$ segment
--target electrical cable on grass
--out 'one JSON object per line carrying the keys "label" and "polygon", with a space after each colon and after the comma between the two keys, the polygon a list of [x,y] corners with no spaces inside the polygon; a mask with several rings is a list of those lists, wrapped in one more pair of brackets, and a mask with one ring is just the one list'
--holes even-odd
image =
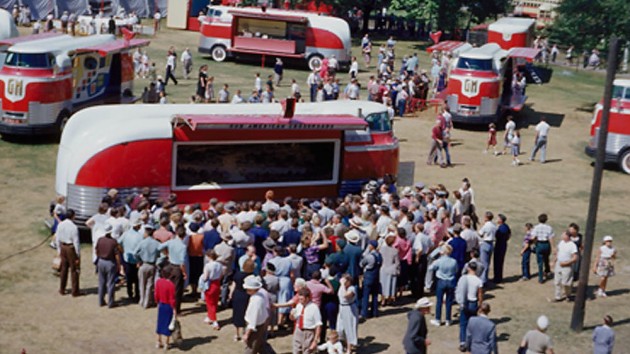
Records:
{"label": "electrical cable on grass", "polygon": [[0,263],[2,263],[7,260],[14,257],[25,253],[33,250],[41,246],[47,242],[52,236],[52,234],[51,234],[38,244],[34,246],[12,254],[0,259]]}

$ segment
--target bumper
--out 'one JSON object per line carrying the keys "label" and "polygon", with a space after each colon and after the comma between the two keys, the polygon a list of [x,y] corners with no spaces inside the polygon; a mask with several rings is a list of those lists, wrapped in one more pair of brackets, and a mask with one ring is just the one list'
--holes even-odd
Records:
{"label": "bumper", "polygon": [[201,53],[206,54],[210,54],[211,52],[211,48],[202,47],[198,47],[198,52]]}
{"label": "bumper", "polygon": [[[605,162],[608,163],[617,163],[618,161],[618,156],[615,154],[606,152],[605,157]],[[591,147],[587,145],[585,148],[585,153],[589,156],[593,158],[595,158],[597,149]]]}
{"label": "bumper", "polygon": [[0,122],[0,134],[12,136],[45,135],[50,135],[59,133],[59,126],[55,123],[40,125],[13,125],[7,124]]}
{"label": "bumper", "polygon": [[493,114],[494,115],[463,115],[452,113],[452,118],[453,122],[469,124],[478,125],[483,124],[496,123],[498,120],[498,116]]}

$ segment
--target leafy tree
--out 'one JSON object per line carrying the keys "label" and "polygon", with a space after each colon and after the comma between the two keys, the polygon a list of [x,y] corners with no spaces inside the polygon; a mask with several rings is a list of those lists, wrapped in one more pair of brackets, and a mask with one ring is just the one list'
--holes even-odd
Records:
{"label": "leafy tree", "polygon": [[630,33],[630,2],[626,0],[571,0],[562,2],[556,10],[558,16],[550,30],[552,42],[557,42],[567,46],[573,45],[579,50],[589,50],[595,48],[606,48],[608,39],[614,34],[627,40]]}

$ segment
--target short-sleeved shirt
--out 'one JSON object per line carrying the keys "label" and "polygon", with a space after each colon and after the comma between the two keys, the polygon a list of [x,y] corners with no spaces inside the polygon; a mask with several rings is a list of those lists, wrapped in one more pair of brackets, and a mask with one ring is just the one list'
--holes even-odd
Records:
{"label": "short-sleeved shirt", "polygon": [[572,255],[577,253],[577,247],[574,242],[570,241],[566,241],[566,242],[562,240],[558,244],[557,254],[557,258],[558,264],[572,260],[571,259]]}
{"label": "short-sleeved shirt", "polygon": [[543,121],[541,121],[536,127],[535,129],[538,134],[539,137],[546,137],[550,128],[549,124]]}
{"label": "short-sleeved shirt", "polygon": [[490,221],[487,221],[482,227],[479,231],[479,233],[484,241],[492,242],[495,240],[495,236],[497,229],[496,225]]}
{"label": "short-sleeved shirt", "polygon": [[535,239],[540,242],[544,242],[548,241],[555,236],[552,227],[546,224],[540,223],[534,227],[532,231],[532,238]]}
{"label": "short-sleeved shirt", "polygon": [[162,244],[158,247],[159,250],[168,249],[169,259],[170,263],[176,265],[181,265],[185,264],[187,253],[187,247],[185,243],[179,238],[175,238],[166,242]]}
{"label": "short-sleeved shirt", "polygon": [[478,290],[483,287],[483,284],[481,280],[478,276],[474,275],[465,275],[466,278],[467,276],[467,300],[473,302],[479,301],[478,300]]}
{"label": "short-sleeved shirt", "polygon": [[529,330],[525,335],[523,339],[526,343],[527,350],[525,354],[543,354],[547,352],[547,350],[553,348],[553,344],[551,339],[548,335],[537,330]]}
{"label": "short-sleeved shirt", "polygon": [[311,298],[312,302],[319,306],[321,305],[321,301],[323,293],[331,294],[332,290],[325,285],[316,280],[309,280],[306,284],[307,288],[311,291]]}
{"label": "short-sleeved shirt", "polygon": [[116,261],[115,256],[118,252],[118,243],[113,238],[105,236],[107,237],[101,237],[98,241],[95,248],[96,256],[100,259],[108,260],[114,262]]}

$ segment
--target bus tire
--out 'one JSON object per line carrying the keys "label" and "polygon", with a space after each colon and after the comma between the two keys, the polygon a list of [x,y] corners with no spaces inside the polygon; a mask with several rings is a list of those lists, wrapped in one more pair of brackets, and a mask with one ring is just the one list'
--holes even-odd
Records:
{"label": "bus tire", "polygon": [[318,54],[313,54],[315,55],[311,55],[308,60],[308,66],[311,71],[321,68],[323,58],[322,56]]}
{"label": "bus tire", "polygon": [[630,174],[630,148],[626,148],[626,149],[621,155],[618,163],[621,170],[627,174]]}
{"label": "bus tire", "polygon": [[227,57],[227,52],[225,46],[221,45],[215,45],[211,50],[211,56],[214,61],[219,62],[223,62]]}
{"label": "bus tire", "polygon": [[59,114],[57,120],[58,131],[60,135],[63,131],[70,118],[70,112],[64,109]]}

